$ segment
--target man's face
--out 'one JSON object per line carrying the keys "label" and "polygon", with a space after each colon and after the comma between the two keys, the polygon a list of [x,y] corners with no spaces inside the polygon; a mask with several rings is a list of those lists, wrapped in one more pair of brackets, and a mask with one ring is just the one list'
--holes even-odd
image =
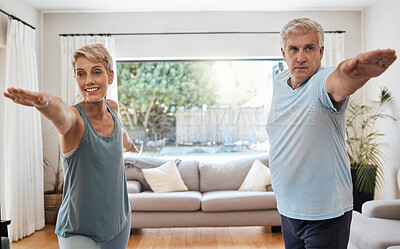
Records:
{"label": "man's face", "polygon": [[318,36],[316,32],[312,32],[301,35],[297,35],[293,34],[289,36],[286,40],[284,49],[281,48],[282,55],[289,68],[291,77],[291,83],[292,87],[297,85],[301,86],[305,82],[317,71],[321,64],[321,60],[323,56],[324,47],[319,47],[319,43]]}

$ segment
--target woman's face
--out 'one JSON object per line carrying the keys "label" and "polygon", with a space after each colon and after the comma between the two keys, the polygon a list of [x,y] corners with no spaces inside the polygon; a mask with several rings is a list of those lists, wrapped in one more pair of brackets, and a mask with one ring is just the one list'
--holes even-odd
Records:
{"label": "woman's face", "polygon": [[79,87],[81,93],[84,99],[89,102],[97,102],[103,100],[107,93],[108,87],[113,81],[113,76],[114,72],[112,70],[109,75],[102,62],[94,62],[82,56],[77,59],[75,63],[75,77]]}

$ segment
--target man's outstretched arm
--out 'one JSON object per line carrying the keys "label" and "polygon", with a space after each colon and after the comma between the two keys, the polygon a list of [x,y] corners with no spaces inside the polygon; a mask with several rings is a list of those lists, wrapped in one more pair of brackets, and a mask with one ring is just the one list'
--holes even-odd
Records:
{"label": "man's outstretched arm", "polygon": [[354,58],[345,60],[339,64],[337,68],[328,78],[326,84],[326,89],[330,97],[336,108],[340,109],[346,97],[348,97],[364,85],[371,78],[381,75],[397,58],[395,50],[386,49],[384,50],[376,50],[359,54]]}

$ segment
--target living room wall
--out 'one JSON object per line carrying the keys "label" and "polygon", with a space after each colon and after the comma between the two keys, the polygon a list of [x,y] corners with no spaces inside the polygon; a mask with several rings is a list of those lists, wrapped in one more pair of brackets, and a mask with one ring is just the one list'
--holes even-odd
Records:
{"label": "living room wall", "polygon": [[[400,9],[400,1],[396,0],[382,0],[365,9],[363,17],[364,34],[363,38],[365,51],[376,49],[383,49],[387,48],[396,49],[398,58],[400,51],[400,17],[398,13]],[[400,167],[400,121],[395,122],[388,120],[384,120],[379,127],[386,136],[381,140],[388,145],[385,152],[386,158],[384,165],[384,181],[383,188],[376,192],[376,199],[387,199],[400,198],[400,194],[397,183],[396,177],[397,171]],[[380,86],[384,86],[388,87],[395,99],[394,105],[389,111],[400,120],[400,82],[399,78],[400,66],[400,60],[399,57],[384,74],[368,83],[366,87],[366,97],[370,99],[376,99],[379,93]]]}
{"label": "living room wall", "polygon": [[[304,17],[309,17],[321,23],[326,30],[346,30],[346,36],[345,57],[351,57],[361,52],[361,11],[313,11],[263,12],[258,12],[141,12],[129,13],[125,12],[117,13],[44,13],[43,18],[43,69],[43,90],[60,97],[60,63],[59,34],[84,33],[146,33],[151,32],[155,33],[172,32],[214,32],[239,31],[243,32],[258,31],[270,31],[279,32],[284,24],[293,18]],[[201,55],[219,57],[231,57],[262,56],[280,57],[279,39],[275,39],[277,43],[272,45],[264,42],[253,43],[254,39],[260,41],[260,37],[252,36],[245,37],[233,35],[210,39],[210,35],[196,36],[196,44],[199,44],[199,49],[195,50],[191,48],[190,43],[181,45],[182,36],[175,36],[176,42],[162,49],[149,41],[148,45],[138,48],[129,45],[129,37],[123,36],[116,36],[116,51],[118,59],[125,57],[161,56],[166,57],[197,57]],[[44,121],[43,131],[44,137],[44,154],[54,165],[57,161],[57,146],[58,136],[48,121]],[[45,175],[45,190],[49,190],[52,176]],[[219,46],[205,46],[213,39]],[[210,47],[214,48],[212,54]]]}

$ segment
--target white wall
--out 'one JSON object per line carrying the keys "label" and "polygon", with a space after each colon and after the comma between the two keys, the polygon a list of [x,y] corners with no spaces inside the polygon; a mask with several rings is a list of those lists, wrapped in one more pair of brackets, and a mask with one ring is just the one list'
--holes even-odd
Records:
{"label": "white wall", "polygon": [[[366,51],[377,49],[391,48],[396,50],[398,57],[400,52],[400,1],[396,0],[381,0],[364,10],[364,46]],[[396,123],[386,120],[380,127],[385,135],[384,141],[388,146],[386,153],[386,158],[384,166],[384,176],[385,182],[382,189],[376,193],[376,199],[385,199],[400,198],[400,194],[397,186],[396,173],[400,166],[400,121]],[[400,83],[399,77],[400,67],[400,59],[397,59],[387,71],[379,77],[367,83],[366,92],[368,97],[372,99],[376,99],[379,92],[380,86],[387,86],[392,93],[395,99],[395,104],[391,111],[400,120]]]}
{"label": "white wall", "polygon": [[[336,12],[332,11],[286,12],[259,12],[164,12],[108,13],[45,13],[43,17],[43,41],[44,45],[43,58],[44,75],[43,79],[45,91],[60,97],[60,57],[59,34],[64,33],[134,33],[191,32],[230,32],[270,31],[279,32],[284,24],[292,19],[300,17],[309,17],[321,23],[325,30],[346,30],[346,57],[351,57],[361,52],[361,11],[344,11]],[[116,55],[117,59],[152,57],[176,58],[245,57],[280,57],[279,40],[279,35],[183,35],[178,36],[116,36]],[[50,123],[43,127],[43,134],[49,134],[44,141],[44,155],[53,162],[57,161],[56,144],[58,139],[54,131],[50,129]],[[46,183],[50,180],[50,176],[46,176]],[[49,183],[45,185],[45,189],[49,189]]]}
{"label": "white wall", "polygon": [[[168,12],[153,13],[149,12],[125,13],[44,13],[43,41],[45,49],[43,53],[46,72],[44,76],[44,85],[46,90],[54,94],[60,95],[60,88],[58,84],[60,71],[59,33],[108,33],[161,32],[186,32],[267,31],[280,31],[283,25],[291,19],[305,16],[313,18],[322,24],[326,30],[346,30],[346,57],[354,56],[361,51],[361,12],[356,11],[326,12],[318,12],[178,12],[174,13]],[[185,35],[181,36],[156,37],[152,36],[135,37],[129,36],[116,36],[116,54],[117,58],[148,57],[218,57],[235,57],[248,56],[255,57],[272,55],[280,58],[279,44],[273,44],[263,43],[264,39],[268,40],[265,35]],[[279,42],[279,36],[275,35],[274,41]]]}
{"label": "white wall", "polygon": [[[38,69],[40,73],[41,54],[40,50],[41,44],[40,45],[41,29],[41,14],[38,10],[27,3],[23,0],[0,0],[0,8],[8,13],[13,15],[35,27],[36,27],[36,50],[38,63],[39,67]],[[0,45],[0,90],[1,94],[0,99],[0,171],[1,169],[0,175],[4,177],[4,172],[2,171],[4,168],[4,163],[3,158],[6,156],[3,154],[4,150],[3,146],[4,130],[4,125],[3,121],[7,122],[5,117],[4,119],[4,101],[6,101],[2,94],[5,89],[5,67],[6,48]],[[2,13],[0,13],[0,44],[5,44],[6,42],[8,17]],[[0,178],[0,195],[4,192],[4,187],[1,183],[5,182]]]}
{"label": "white wall", "polygon": [[[39,69],[40,73],[41,59],[41,39],[42,33],[41,24],[42,16],[39,10],[29,4],[24,0],[0,0],[0,9],[1,9],[14,16],[35,27],[36,29],[36,48],[37,58]],[[7,33],[6,28],[0,28],[0,44],[5,38]],[[7,24],[7,16],[0,12],[0,21],[2,26]]]}

